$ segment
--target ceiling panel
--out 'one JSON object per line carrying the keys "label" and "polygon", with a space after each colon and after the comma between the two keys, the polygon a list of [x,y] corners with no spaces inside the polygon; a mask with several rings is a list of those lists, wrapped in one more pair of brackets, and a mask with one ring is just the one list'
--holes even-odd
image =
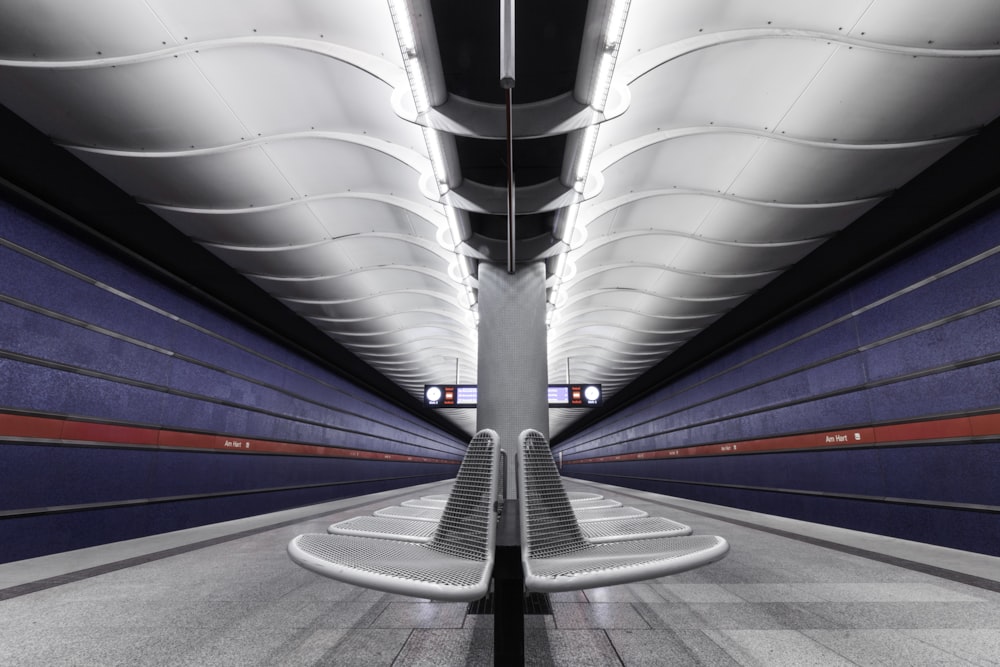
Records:
{"label": "ceiling panel", "polygon": [[[476,197],[503,197],[474,183],[504,185],[507,165],[502,135],[502,108],[495,64],[496,5],[407,0],[417,13],[414,43],[401,49],[388,2],[130,0],[12,0],[0,5],[0,102],[226,264],[416,398],[424,382],[477,382],[476,269],[506,227],[503,217],[451,208],[483,209]],[[530,189],[521,189],[519,258],[548,259],[550,381],[602,381],[610,400],[651,384],[642,375],[684,349],[778,278],[897,198],[912,180],[1000,115],[1000,4],[990,0],[845,0],[836,3],[795,0],[632,0],[620,43],[603,40],[603,21],[587,17],[585,4],[556,0],[517,8],[523,87],[515,88],[514,111],[535,134],[515,139],[515,180],[524,185],[546,180],[556,211],[530,212]],[[608,100],[584,99],[600,68],[587,58],[608,50],[616,55]],[[583,413],[552,409],[550,431],[557,436]],[[452,410],[446,417],[467,432],[475,428],[475,410]],[[565,241],[555,236],[575,219],[576,231]],[[583,185],[570,181],[578,168],[586,173]],[[423,95],[438,106],[421,114]]]}

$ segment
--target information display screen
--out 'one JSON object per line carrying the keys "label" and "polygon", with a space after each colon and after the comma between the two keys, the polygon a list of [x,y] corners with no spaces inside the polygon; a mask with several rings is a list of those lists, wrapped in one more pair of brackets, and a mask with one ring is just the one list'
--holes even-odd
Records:
{"label": "information display screen", "polygon": [[[600,384],[560,384],[548,386],[547,394],[549,407],[595,407],[603,404],[603,392]],[[465,408],[476,407],[478,402],[477,385],[424,385],[424,404],[430,407],[441,408]]]}

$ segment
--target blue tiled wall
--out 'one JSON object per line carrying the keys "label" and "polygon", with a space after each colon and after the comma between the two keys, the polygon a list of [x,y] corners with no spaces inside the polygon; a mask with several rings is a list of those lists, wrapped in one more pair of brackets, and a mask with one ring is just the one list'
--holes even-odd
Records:
{"label": "blue tiled wall", "polygon": [[[346,448],[455,461],[461,458],[466,444],[409,414],[203,302],[6,203],[0,202],[0,353],[0,411],[132,424],[137,426]],[[0,517],[0,562],[451,477],[458,467],[448,464],[94,446],[42,441],[21,442],[0,434],[0,512],[67,506],[74,511]],[[153,498],[154,504],[84,510],[79,504],[125,502]],[[197,497],[160,502],[175,495]]]}
{"label": "blue tiled wall", "polygon": [[[769,330],[554,448],[568,463],[577,459],[898,423],[918,422],[1000,411],[1000,212],[992,213]],[[904,442],[894,446],[572,464],[564,467],[564,474],[996,555],[1000,555],[1000,445],[993,437]]]}

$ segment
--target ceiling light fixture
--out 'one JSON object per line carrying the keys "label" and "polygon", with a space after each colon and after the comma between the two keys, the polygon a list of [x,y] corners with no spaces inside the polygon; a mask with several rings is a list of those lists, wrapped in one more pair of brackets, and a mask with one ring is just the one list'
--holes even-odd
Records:
{"label": "ceiling light fixture", "polygon": [[[427,54],[420,52],[429,44],[434,45],[433,35],[418,33],[413,18],[412,0],[387,0],[415,108],[418,117],[430,111],[433,105],[432,100],[431,79],[437,80],[442,78],[426,70]],[[431,127],[423,126],[422,131],[434,180],[440,197],[448,193],[451,186],[444,142],[451,140]],[[465,288],[470,307],[475,305],[469,259],[458,252],[458,248],[464,240],[458,211],[441,199],[440,203],[443,207],[452,243],[451,249],[456,253],[461,274],[461,282]],[[430,10],[421,8],[422,13]],[[424,25],[425,30],[433,30]]]}
{"label": "ceiling light fixture", "polygon": [[[608,98],[631,0],[611,0],[607,8],[601,40],[597,49],[597,59],[593,67],[593,76],[589,90],[589,104],[596,112],[603,112]],[[578,136],[574,167],[572,172],[573,188],[580,196],[584,193],[597,143],[600,123],[593,123],[585,128]],[[562,210],[556,227],[557,237],[567,245],[566,251],[559,255],[554,265],[555,283],[549,299],[554,307],[562,284],[566,264],[565,255],[569,252],[579,213],[579,203],[575,203]]]}

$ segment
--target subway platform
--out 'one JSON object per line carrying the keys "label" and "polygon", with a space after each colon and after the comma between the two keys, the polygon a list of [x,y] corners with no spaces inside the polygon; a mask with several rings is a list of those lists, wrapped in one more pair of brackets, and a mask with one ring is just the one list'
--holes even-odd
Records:
{"label": "subway platform", "polygon": [[[622,586],[556,594],[538,600],[525,620],[526,665],[1000,665],[1000,559],[616,487],[567,479],[567,490],[593,491],[694,527],[695,533],[721,535],[731,543],[731,553],[719,563],[675,576]],[[291,563],[285,544],[298,533],[323,532],[330,523],[426,494],[446,492],[450,483],[433,483],[0,566],[0,665],[198,665],[395,665],[493,665],[493,619],[484,605],[433,602],[361,589],[317,576]]]}

